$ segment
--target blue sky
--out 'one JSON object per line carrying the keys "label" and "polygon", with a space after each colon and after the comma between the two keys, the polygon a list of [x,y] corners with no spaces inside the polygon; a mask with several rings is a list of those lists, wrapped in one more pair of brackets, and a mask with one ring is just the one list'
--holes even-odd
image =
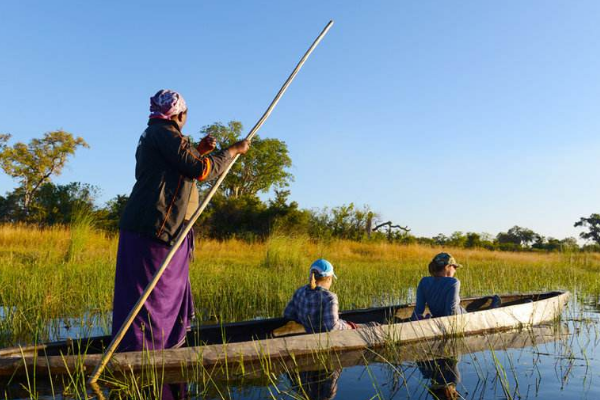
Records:
{"label": "blue sky", "polygon": [[[67,2],[18,1],[0,3],[0,89],[0,132],[12,133],[13,140],[28,141],[58,127],[85,138],[92,148],[80,150],[56,182],[82,181],[102,188],[101,202],[130,191],[134,181],[134,147],[146,123],[149,96],[162,87],[181,91],[190,109],[186,133],[197,137],[202,126],[218,121],[239,120],[250,130],[311,42],[331,18],[337,22],[305,66],[259,134],[287,142],[293,162],[292,198],[305,208],[368,203],[384,219],[410,226],[417,235],[449,234],[455,230],[497,233],[514,225],[526,226],[549,237],[578,236],[573,222],[600,209],[600,119],[598,115],[600,86],[600,1],[515,1],[498,2],[314,1]],[[12,190],[15,182],[1,174],[0,191]]]}

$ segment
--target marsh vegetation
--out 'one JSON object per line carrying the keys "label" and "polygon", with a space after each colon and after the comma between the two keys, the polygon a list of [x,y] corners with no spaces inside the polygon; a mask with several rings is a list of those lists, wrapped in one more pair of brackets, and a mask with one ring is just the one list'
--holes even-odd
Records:
{"label": "marsh vegetation", "polygon": [[[334,240],[317,242],[306,237],[273,235],[265,242],[199,240],[190,273],[196,307],[197,325],[280,316],[293,291],[306,281],[306,267],[314,258],[325,257],[333,262],[339,277],[332,288],[339,296],[341,310],[412,302],[418,280],[427,273],[426,266],[432,255],[440,251],[439,247]],[[463,297],[494,293],[516,293],[564,289],[576,294],[560,326],[570,325],[569,334],[559,334],[556,340],[542,344],[553,348],[542,350],[534,343],[520,351],[501,347],[463,356],[460,362],[462,391],[488,398],[491,384],[506,398],[537,397],[551,378],[545,368],[552,358],[565,388],[573,388],[574,374],[585,369],[586,379],[576,393],[591,393],[596,350],[598,321],[595,309],[600,290],[600,255],[576,251],[557,253],[515,253],[473,249],[443,249],[450,251],[466,267],[459,272]],[[83,223],[70,228],[54,227],[43,229],[25,225],[5,225],[0,227],[0,348],[72,337],[82,337],[109,333],[117,238]],[[266,360],[253,369],[224,365],[225,371],[207,370],[188,371],[184,390],[188,396],[215,398],[306,398],[298,384],[305,374],[291,366],[277,369],[274,360]],[[425,398],[430,395],[415,362],[396,358],[399,349],[373,357],[361,356],[356,366],[345,366],[336,381],[341,392],[346,385],[352,393],[371,393],[366,398],[402,398],[408,395]],[[2,395],[8,398],[23,396],[84,397],[87,390],[82,377],[75,374],[51,385],[37,385],[33,376],[24,383],[13,384]],[[165,379],[159,370],[150,370],[140,382],[140,376],[115,379],[103,394],[120,397],[162,396]],[[317,354],[311,364],[322,365],[329,376],[337,374],[331,363],[341,356]],[[528,372],[527,392],[521,382],[523,367]],[[532,388],[531,379],[539,386]]]}

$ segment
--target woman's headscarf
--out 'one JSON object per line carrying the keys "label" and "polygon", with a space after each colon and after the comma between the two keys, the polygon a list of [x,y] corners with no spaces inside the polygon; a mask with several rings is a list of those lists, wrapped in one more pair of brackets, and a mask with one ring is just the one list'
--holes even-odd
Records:
{"label": "woman's headscarf", "polygon": [[187,106],[183,97],[178,93],[172,90],[164,89],[157,92],[154,96],[150,98],[150,114],[149,118],[169,119],[173,116],[183,112],[187,111]]}

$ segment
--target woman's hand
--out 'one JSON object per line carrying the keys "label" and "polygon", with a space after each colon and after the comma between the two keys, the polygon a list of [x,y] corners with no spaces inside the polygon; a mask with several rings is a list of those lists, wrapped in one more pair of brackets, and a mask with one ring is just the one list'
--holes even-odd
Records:
{"label": "woman's hand", "polygon": [[217,142],[215,138],[210,135],[208,135],[202,139],[201,140],[197,147],[198,152],[202,155],[205,155],[213,151],[216,147]]}
{"label": "woman's hand", "polygon": [[250,140],[246,139],[243,140],[238,142],[234,144],[227,149],[229,152],[231,157],[234,157],[239,154],[241,155],[246,154],[250,146]]}

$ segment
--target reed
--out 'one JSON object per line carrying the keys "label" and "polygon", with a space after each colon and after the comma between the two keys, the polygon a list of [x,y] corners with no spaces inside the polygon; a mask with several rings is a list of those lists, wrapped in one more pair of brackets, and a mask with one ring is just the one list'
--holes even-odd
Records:
{"label": "reed", "polygon": [[[249,243],[237,240],[223,241],[206,240],[198,241],[194,259],[189,270],[199,323],[229,322],[261,317],[279,316],[295,290],[306,283],[308,266],[316,258],[325,257],[334,264],[338,278],[331,289],[338,294],[341,310],[413,301],[417,283],[427,272],[427,264],[433,255],[442,250],[451,252],[465,266],[456,276],[462,281],[462,296],[564,289],[580,294],[580,298],[600,295],[600,281],[596,278],[600,269],[600,255],[584,253],[513,253],[428,247],[413,245],[405,246],[386,243],[363,243],[347,241],[314,242],[305,237],[275,236],[263,243]],[[99,320],[105,333],[109,331],[112,302],[115,258],[118,238],[93,229],[93,222],[83,216],[71,227],[52,227],[43,229],[24,225],[0,225],[0,347],[31,343],[34,337],[41,341],[51,339],[70,330],[75,332],[98,327]]]}

